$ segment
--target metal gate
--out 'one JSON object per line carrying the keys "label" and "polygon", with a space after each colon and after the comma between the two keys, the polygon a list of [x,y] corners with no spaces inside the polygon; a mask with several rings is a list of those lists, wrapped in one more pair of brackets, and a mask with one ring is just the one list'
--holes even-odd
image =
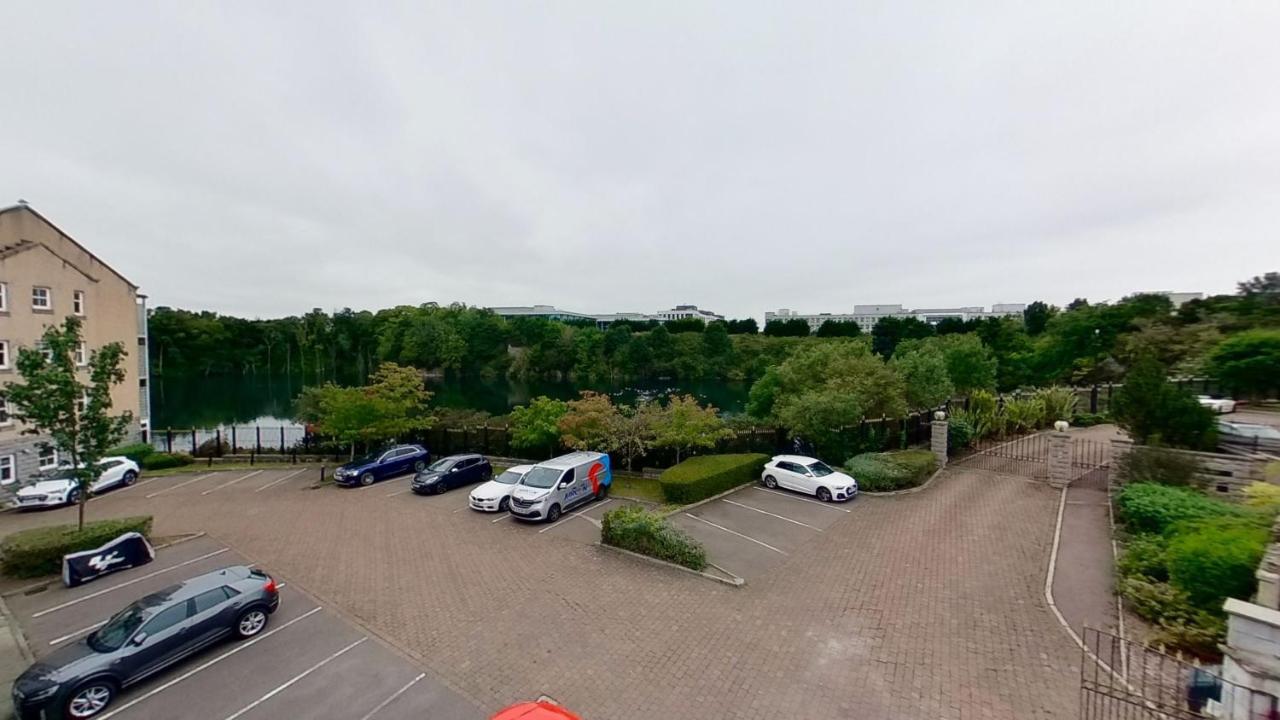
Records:
{"label": "metal gate", "polygon": [[1039,479],[1048,479],[1049,434],[1038,433],[1010,440],[985,439],[975,442],[972,453],[956,461],[966,467]]}
{"label": "metal gate", "polygon": [[1082,637],[1080,716],[1082,720],[1198,720],[1202,718],[1229,718],[1233,720],[1280,720],[1280,706],[1274,696],[1237,685],[1223,679],[1216,667],[1199,665],[1101,630],[1084,627]]}
{"label": "metal gate", "polygon": [[1109,490],[1110,474],[1111,446],[1109,442],[1081,439],[1073,439],[1072,448],[1071,484],[1076,487],[1083,487],[1101,490]]}

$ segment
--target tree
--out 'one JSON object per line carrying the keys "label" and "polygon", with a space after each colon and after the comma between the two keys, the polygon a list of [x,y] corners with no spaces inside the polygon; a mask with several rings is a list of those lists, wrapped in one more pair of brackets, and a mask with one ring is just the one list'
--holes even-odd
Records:
{"label": "tree", "polygon": [[1213,411],[1200,405],[1196,398],[1169,382],[1165,366],[1152,356],[1147,355],[1140,358],[1131,366],[1122,386],[1112,399],[1111,412],[1117,423],[1139,443],[1202,450],[1212,449],[1216,444],[1216,420]]}
{"label": "tree", "polygon": [[799,318],[793,318],[785,320],[774,319],[766,322],[763,334],[772,337],[807,337],[810,333],[810,327],[806,320]]}
{"label": "tree", "polygon": [[398,437],[416,430],[428,428],[435,422],[428,405],[433,393],[426,390],[419,371],[392,363],[383,363],[373,374],[368,385],[360,387],[343,387],[332,383],[304,388],[296,404],[298,421],[313,423],[317,431],[350,445],[350,456],[354,458],[356,442],[368,443]]}
{"label": "tree", "polygon": [[945,335],[966,333],[972,331],[972,322],[962,320],[957,317],[949,317],[941,318],[934,327],[935,333],[940,336]]}
{"label": "tree", "polygon": [[861,335],[862,331],[860,325],[855,321],[827,320],[822,323],[815,334],[818,337],[856,337]]}
{"label": "tree", "polygon": [[705,372],[709,375],[715,377],[723,376],[731,363],[734,349],[733,343],[728,332],[727,325],[723,322],[714,322],[707,326],[702,336],[702,354],[706,361]]}
{"label": "tree", "polygon": [[992,351],[976,335],[966,334],[940,337],[926,341],[934,343],[944,356],[948,376],[956,392],[967,394],[975,390],[990,390],[995,388],[997,375],[998,363]]}
{"label": "tree", "polygon": [[720,440],[732,435],[732,430],[728,429],[713,407],[703,407],[690,395],[671,397],[667,405],[657,412],[652,423],[654,434],[652,444],[656,447],[667,447],[675,449],[675,459],[678,464],[683,453],[695,448],[711,448]]}
{"label": "tree", "polygon": [[905,317],[887,316],[882,318],[872,327],[872,351],[884,358],[891,358],[899,342],[910,339],[919,339],[932,336],[934,332],[933,327],[915,317]]}
{"label": "tree", "polygon": [[579,399],[570,401],[566,405],[566,413],[556,422],[562,440],[565,445],[576,450],[607,451],[611,435],[613,419],[619,412],[607,395],[589,391],[581,391]]}
{"label": "tree", "polygon": [[18,354],[16,366],[22,380],[5,386],[6,397],[16,406],[15,417],[26,425],[24,433],[50,436],[54,448],[61,457],[70,457],[70,470],[74,476],[78,509],[78,528],[83,529],[85,509],[90,493],[90,484],[97,479],[99,462],[106,452],[122,440],[132,419],[132,413],[112,414],[111,388],[123,382],[126,374],[121,366],[126,354],[122,343],[114,342],[91,351],[88,360],[88,384],[82,384],[77,373],[76,355],[82,345],[80,320],[73,316],[65,319],[61,327],[51,326],[44,332],[40,348],[22,348]]}
{"label": "tree", "polygon": [[651,446],[655,438],[655,425],[658,412],[652,403],[639,401],[635,407],[624,407],[610,417],[608,429],[609,437],[609,449],[611,453],[617,453],[624,461],[628,470],[631,470],[634,459],[645,454]]}
{"label": "tree", "polygon": [[759,327],[755,318],[747,318],[745,319],[732,319],[727,321],[727,329],[730,334],[755,334],[759,332]]}
{"label": "tree", "polygon": [[1246,395],[1253,399],[1264,397],[1269,391],[1280,388],[1280,330],[1263,330],[1259,329],[1237,334],[1221,342],[1213,351],[1210,357],[1210,371],[1221,383],[1224,388]]}
{"label": "tree", "polygon": [[954,389],[948,372],[946,358],[941,350],[934,343],[911,348],[903,352],[904,346],[900,346],[891,363],[901,378],[905,388],[905,399],[909,408],[915,410],[930,410],[938,407],[950,398]]}
{"label": "tree", "polygon": [[1273,302],[1280,299],[1280,272],[1268,272],[1261,276],[1255,276],[1249,280],[1238,283],[1238,294],[1249,297],[1261,296]]}
{"label": "tree", "polygon": [[1050,318],[1056,313],[1056,309],[1042,301],[1034,301],[1024,309],[1023,316],[1026,331],[1030,336],[1035,336],[1044,332]]}
{"label": "tree", "polygon": [[689,332],[702,332],[707,325],[703,319],[694,317],[671,320],[666,322],[665,326],[670,333],[675,334]]}
{"label": "tree", "polygon": [[560,435],[558,423],[567,412],[567,403],[544,396],[539,396],[531,401],[529,405],[514,408],[510,414],[511,426],[511,445],[524,450],[545,449],[549,455],[553,452],[555,444],[559,441]]}

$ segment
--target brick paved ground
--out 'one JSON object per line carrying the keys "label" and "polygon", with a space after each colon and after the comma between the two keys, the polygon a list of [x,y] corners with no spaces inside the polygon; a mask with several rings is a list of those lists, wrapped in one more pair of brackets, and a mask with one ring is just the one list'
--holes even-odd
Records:
{"label": "brick paved ground", "polygon": [[[294,480],[257,493],[254,479],[202,496],[220,478],[146,497],[172,482],[162,480],[90,503],[91,518],[152,511],[158,533],[204,529],[391,641],[445,681],[489,709],[546,692],[594,720],[633,718],[1073,718],[1077,716],[1078,653],[1044,606],[1043,587],[1058,494],[1034,482],[962,469],[947,474],[924,493],[890,498],[861,498],[847,515],[769,575],[737,590],[509,522],[492,523],[432,498],[389,494],[394,488],[304,490]],[[0,517],[0,532],[73,518],[73,510]]]}

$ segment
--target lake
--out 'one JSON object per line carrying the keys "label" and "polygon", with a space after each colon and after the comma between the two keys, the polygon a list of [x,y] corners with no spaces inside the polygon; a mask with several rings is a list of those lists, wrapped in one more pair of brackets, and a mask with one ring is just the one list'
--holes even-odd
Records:
{"label": "lake", "polygon": [[[234,424],[272,426],[291,423],[293,401],[304,385],[299,376],[225,376],[152,378],[152,429],[206,427]],[[688,382],[661,380],[613,384],[581,384],[564,381],[516,381],[503,378],[488,380],[451,378],[428,378],[428,387],[434,394],[432,406],[483,410],[498,416],[541,395],[566,400],[576,398],[580,390],[594,390],[608,393],[621,403],[634,403],[637,397],[655,397],[674,393],[691,394],[704,404],[709,403],[724,412],[737,413],[744,411],[749,390],[749,383],[717,381]]]}

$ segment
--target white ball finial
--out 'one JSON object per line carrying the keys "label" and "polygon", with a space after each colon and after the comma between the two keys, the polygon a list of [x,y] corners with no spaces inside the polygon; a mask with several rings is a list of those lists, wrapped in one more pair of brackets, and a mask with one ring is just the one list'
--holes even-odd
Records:
{"label": "white ball finial", "polygon": [[1066,432],[1069,427],[1069,423],[1064,420],[1059,420],[1054,423],[1055,429],[1059,432]]}
{"label": "white ball finial", "polygon": [[940,421],[946,419],[946,414],[943,410],[939,410],[934,412],[934,419]]}

